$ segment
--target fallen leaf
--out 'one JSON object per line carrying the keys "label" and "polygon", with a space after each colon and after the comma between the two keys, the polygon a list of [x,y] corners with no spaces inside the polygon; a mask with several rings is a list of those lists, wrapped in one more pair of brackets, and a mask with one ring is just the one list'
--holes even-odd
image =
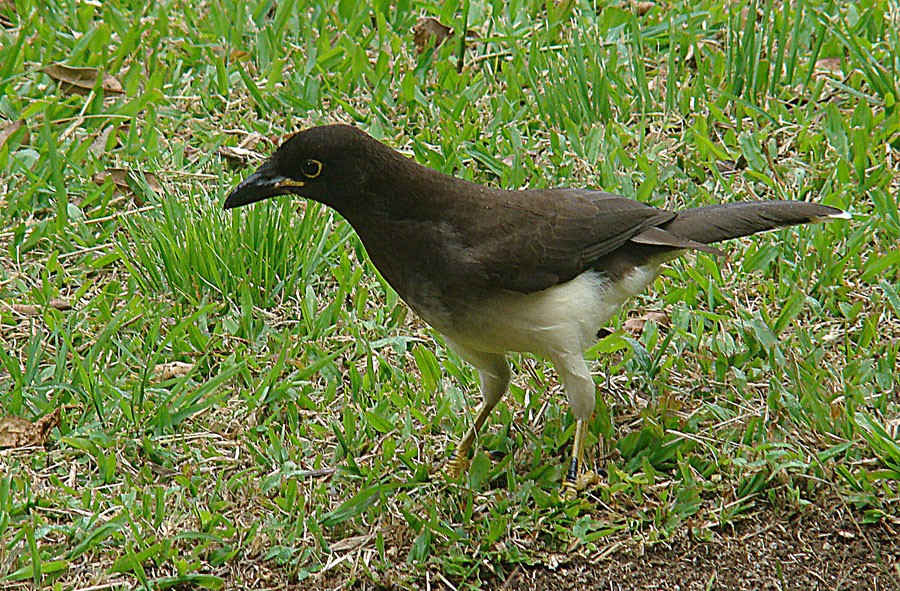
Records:
{"label": "fallen leaf", "polygon": [[99,78],[101,87],[105,92],[120,94],[124,93],[122,85],[116,78],[109,74],[90,67],[73,67],[55,63],[43,68],[43,72],[58,82],[64,91],[85,95],[94,89]]}
{"label": "fallen leaf", "polygon": [[5,416],[0,418],[0,447],[20,447],[44,445],[50,432],[60,424],[60,409],[58,408],[37,421],[33,422],[17,417]]}
{"label": "fallen leaf", "polygon": [[652,9],[657,5],[652,2],[633,2],[632,5],[636,14],[639,16],[644,16]]}
{"label": "fallen leaf", "polygon": [[670,326],[670,318],[663,312],[647,312],[639,317],[627,319],[623,324],[623,328],[627,331],[635,335],[641,335],[647,322],[652,321],[662,327],[666,327]]}
{"label": "fallen leaf", "polygon": [[41,310],[38,306],[29,304],[13,304],[12,307],[13,311],[24,316],[37,316],[41,314]]}
{"label": "fallen leaf", "polygon": [[48,305],[51,307],[61,311],[66,311],[72,309],[72,304],[68,300],[61,298],[54,298],[49,301]]}
{"label": "fallen leaf", "polygon": [[832,419],[836,420],[845,415],[846,411],[847,412],[843,405],[835,403],[830,404],[830,415]]}
{"label": "fallen leaf", "polygon": [[453,35],[453,31],[451,27],[444,25],[438,20],[432,17],[424,17],[419,19],[413,28],[414,42],[418,54],[422,54],[430,46],[437,47]]}
{"label": "fallen leaf", "polygon": [[106,183],[107,179],[111,180],[118,192],[131,192],[131,188],[128,182],[128,170],[119,168],[112,168],[96,173],[92,178],[94,183],[101,186]]}
{"label": "fallen leaf", "polygon": [[22,128],[25,128],[25,132],[22,143],[28,143],[28,130],[26,126],[25,121],[20,119],[13,122],[3,128],[0,132],[0,148],[2,148],[11,137]]}
{"label": "fallen leaf", "polygon": [[247,149],[239,147],[223,146],[218,149],[218,154],[224,158],[230,167],[235,168],[242,168],[255,161],[261,160],[263,157],[260,153]]}
{"label": "fallen leaf", "polygon": [[129,174],[142,174],[148,187],[154,192],[162,195],[163,189],[158,177],[152,173],[143,173],[120,168],[110,168],[95,174],[92,178],[93,182],[102,186],[109,179],[111,180],[119,194],[132,195],[137,206],[141,208],[144,204],[143,197],[135,192],[129,180]]}
{"label": "fallen leaf", "polygon": [[842,70],[842,57],[829,57],[817,60],[815,64],[815,70],[819,72],[827,72],[840,73]]}
{"label": "fallen leaf", "polygon": [[154,372],[160,380],[165,381],[177,377],[183,377],[194,368],[194,364],[177,361],[173,362],[158,364],[154,367]]}

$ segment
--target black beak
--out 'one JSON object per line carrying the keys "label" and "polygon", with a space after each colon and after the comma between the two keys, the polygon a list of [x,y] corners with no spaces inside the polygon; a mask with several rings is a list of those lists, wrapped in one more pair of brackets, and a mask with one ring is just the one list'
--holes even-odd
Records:
{"label": "black beak", "polygon": [[303,185],[291,181],[276,173],[270,160],[260,166],[255,172],[241,182],[227,197],[224,204],[224,209],[229,209],[246,205],[272,197],[292,193],[295,188]]}

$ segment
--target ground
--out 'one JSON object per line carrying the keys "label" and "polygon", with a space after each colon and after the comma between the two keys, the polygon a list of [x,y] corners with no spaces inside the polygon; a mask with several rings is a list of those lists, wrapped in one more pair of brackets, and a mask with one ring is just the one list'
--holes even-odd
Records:
{"label": "ground", "polygon": [[591,561],[560,565],[557,569],[530,567],[514,570],[504,582],[494,588],[529,591],[605,590],[754,591],[766,590],[789,591],[870,591],[900,589],[900,521],[865,524],[847,508],[814,506],[794,517],[763,511],[713,532],[709,540],[700,541],[684,536],[653,545],[629,547]]}

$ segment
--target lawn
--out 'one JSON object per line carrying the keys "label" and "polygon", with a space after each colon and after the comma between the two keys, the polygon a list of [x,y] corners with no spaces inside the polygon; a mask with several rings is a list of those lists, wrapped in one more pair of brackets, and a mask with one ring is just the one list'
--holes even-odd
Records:
{"label": "lawn", "polygon": [[[900,8],[889,1],[764,3],[425,0],[316,2],[0,0],[0,445],[0,587],[7,589],[302,589],[681,588],[900,588],[900,107]],[[564,186],[600,188],[668,209],[765,198],[807,200],[846,209],[853,220],[788,229],[723,244],[727,258],[700,253],[673,262],[645,294],[630,301],[588,355],[600,395],[588,438],[587,462],[600,476],[573,502],[558,499],[575,425],[550,364],[538,357],[514,356],[512,390],[484,428],[468,476],[451,482],[440,473],[478,406],[477,377],[378,277],[350,226],[325,207],[284,197],[225,213],[223,197],[292,131],[332,122],[352,123],[427,166],[481,183],[508,188]]]}

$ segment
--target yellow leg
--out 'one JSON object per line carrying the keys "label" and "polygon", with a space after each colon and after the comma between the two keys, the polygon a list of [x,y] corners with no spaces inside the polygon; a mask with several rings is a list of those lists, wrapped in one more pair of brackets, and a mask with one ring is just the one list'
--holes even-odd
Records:
{"label": "yellow leg", "polygon": [[482,402],[473,424],[459,444],[454,454],[453,460],[450,461],[445,470],[447,477],[451,479],[456,479],[468,471],[469,463],[468,455],[478,432],[492,411],[494,405],[488,406]]}
{"label": "yellow leg", "polygon": [[584,443],[587,430],[586,421],[579,418],[576,422],[576,429],[573,444],[572,457],[567,474],[564,481],[561,486],[560,496],[566,500],[572,500],[576,498],[580,483],[579,479],[581,475],[583,460]]}
{"label": "yellow leg", "polygon": [[560,497],[564,499],[574,499],[579,491],[597,477],[592,474],[582,474],[584,450],[589,420],[594,410],[596,398],[596,387],[583,357],[579,354],[567,354],[552,358],[565,388],[570,407],[576,420],[576,426],[572,450],[572,457],[566,477],[560,488]]}
{"label": "yellow leg", "polygon": [[446,340],[457,352],[478,369],[481,382],[482,402],[473,423],[457,447],[453,458],[445,468],[445,475],[451,479],[456,479],[468,470],[469,464],[469,452],[475,441],[477,434],[507,389],[509,378],[509,367],[504,355],[487,353],[471,350],[448,339]]}

